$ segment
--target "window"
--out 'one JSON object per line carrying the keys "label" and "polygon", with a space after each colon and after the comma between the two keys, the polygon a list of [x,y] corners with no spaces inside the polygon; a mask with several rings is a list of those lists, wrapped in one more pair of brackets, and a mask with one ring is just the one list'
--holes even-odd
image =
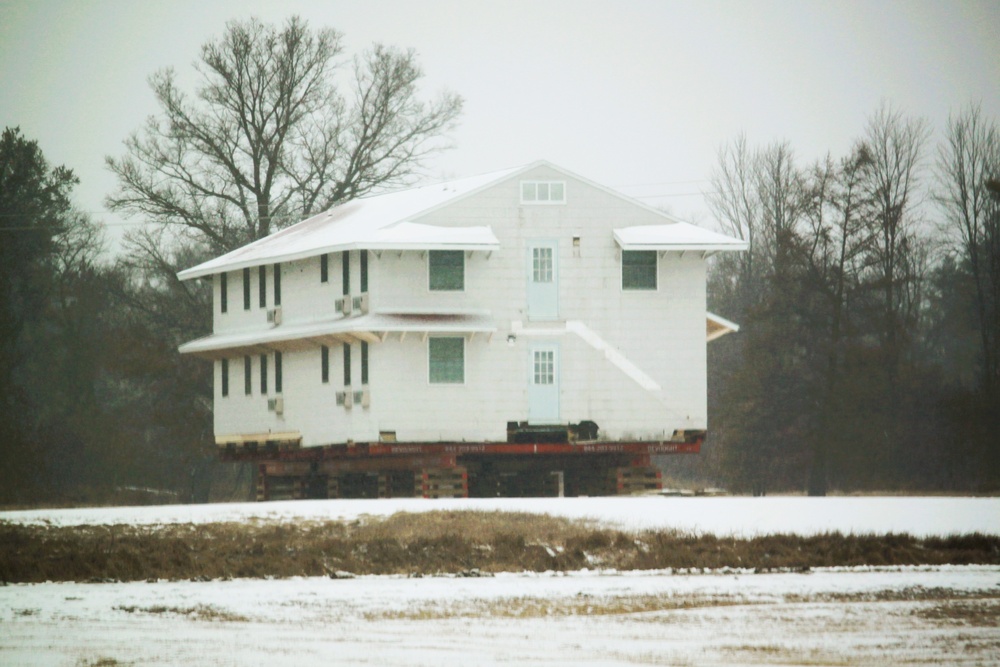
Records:
{"label": "window", "polygon": [[252,360],[251,356],[247,355],[244,358],[244,383],[245,395],[252,395]]}
{"label": "window", "polygon": [[251,306],[250,268],[243,268],[243,302],[245,311],[249,311]]}
{"label": "window", "polygon": [[532,262],[533,282],[538,283],[549,283],[553,282],[553,247],[534,247],[532,250]]}
{"label": "window", "polygon": [[565,183],[561,181],[521,181],[521,203],[526,204],[560,204],[565,203]]}
{"label": "window", "polygon": [[555,354],[553,350],[536,350],[533,354],[533,384],[538,385],[554,385],[555,369],[554,362]]}
{"label": "window", "polygon": [[351,345],[347,343],[343,343],[343,368],[344,386],[346,387],[351,385]]}
{"label": "window", "polygon": [[429,382],[433,384],[464,384],[464,337],[433,337],[428,339],[429,347]]}
{"label": "window", "polygon": [[349,251],[342,251],[342,282],[343,288],[342,292],[345,296],[350,294],[350,255]]}
{"label": "window", "polygon": [[657,251],[622,251],[622,290],[657,290]]}
{"label": "window", "polygon": [[429,289],[433,291],[460,291],[464,289],[464,251],[437,251],[431,250],[429,254]]}
{"label": "window", "polygon": [[220,295],[221,313],[226,313],[228,305],[228,282],[226,273],[220,273]]}
{"label": "window", "polygon": [[321,283],[328,283],[328,254],[324,254],[320,256],[320,277]]}
{"label": "window", "polygon": [[276,350],[275,355],[275,391],[280,394],[283,390],[282,353]]}
{"label": "window", "polygon": [[229,360],[225,358],[221,360],[221,394],[223,397],[227,397],[229,393]]}
{"label": "window", "polygon": [[274,306],[281,306],[281,267],[280,263],[275,263],[273,268],[274,280]]}
{"label": "window", "polygon": [[262,265],[258,269],[258,280],[259,302],[259,308],[266,308],[266,267]]}
{"label": "window", "polygon": [[268,358],[267,354],[260,354],[260,391],[262,395],[266,395],[268,391]]}
{"label": "window", "polygon": [[321,346],[321,380],[324,384],[329,382],[329,346]]}
{"label": "window", "polygon": [[367,342],[363,341],[361,343],[361,385],[367,385],[369,381],[368,367],[369,359],[369,346]]}
{"label": "window", "polygon": [[368,254],[367,250],[361,250],[359,254],[360,264],[360,290],[362,294],[368,291]]}

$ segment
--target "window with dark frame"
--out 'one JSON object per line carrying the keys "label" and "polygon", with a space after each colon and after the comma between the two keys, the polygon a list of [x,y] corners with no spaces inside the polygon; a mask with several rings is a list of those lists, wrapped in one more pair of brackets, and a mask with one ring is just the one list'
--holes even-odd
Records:
{"label": "window with dark frame", "polygon": [[428,341],[429,369],[429,383],[434,384],[464,384],[464,337],[430,337]]}
{"label": "window with dark frame", "polygon": [[259,302],[259,308],[266,308],[266,294],[267,290],[266,281],[266,266],[262,265],[258,267],[258,280]]}
{"label": "window with dark frame", "polygon": [[350,294],[350,251],[342,251],[342,292],[345,296]]}
{"label": "window with dark frame", "polygon": [[321,283],[328,283],[328,254],[324,254],[320,256],[320,279]]}
{"label": "window with dark frame", "polygon": [[324,345],[325,346],[321,346],[321,380],[324,384],[329,382],[329,347]]}
{"label": "window with dark frame", "polygon": [[362,250],[359,252],[360,270],[360,290],[363,294],[368,291],[368,250]]}
{"label": "window with dark frame", "polygon": [[227,274],[224,272],[220,274],[220,299],[221,313],[226,313],[228,308],[228,283]]}
{"label": "window with dark frame", "polygon": [[282,355],[281,351],[275,351],[275,392],[280,394],[283,388]]}
{"label": "window with dark frame", "polygon": [[348,388],[351,384],[351,345],[348,343],[343,343],[343,366],[344,386]]}
{"label": "window with dark frame", "polygon": [[268,358],[267,354],[260,354],[260,391],[262,395],[266,395],[268,392]]}
{"label": "window with dark frame", "polygon": [[226,357],[221,360],[221,394],[223,397],[227,397],[229,393],[229,361]]}
{"label": "window with dark frame", "polygon": [[274,280],[274,306],[281,306],[281,264],[276,262],[273,266]]}
{"label": "window with dark frame", "polygon": [[248,355],[244,355],[244,375],[245,395],[252,395],[252,358]]}
{"label": "window with dark frame", "polygon": [[251,307],[251,297],[250,274],[251,276],[250,268],[244,268],[242,273],[243,283],[243,303],[245,311],[249,311]]}
{"label": "window with dark frame", "polygon": [[429,263],[429,289],[433,291],[459,291],[464,290],[464,251],[437,251],[433,250],[428,253]]}
{"label": "window with dark frame", "polygon": [[361,385],[367,385],[369,381],[369,344],[363,340],[361,343]]}
{"label": "window with dark frame", "polygon": [[622,290],[648,290],[652,291],[657,289],[657,251],[622,251]]}

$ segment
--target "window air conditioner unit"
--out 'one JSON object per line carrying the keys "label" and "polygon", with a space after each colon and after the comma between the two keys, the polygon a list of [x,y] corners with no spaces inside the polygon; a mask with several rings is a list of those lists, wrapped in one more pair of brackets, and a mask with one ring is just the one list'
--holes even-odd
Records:
{"label": "window air conditioner unit", "polygon": [[361,390],[353,392],[353,402],[362,406],[363,407],[368,407],[364,405],[364,400],[365,390]]}
{"label": "window air conditioner unit", "polygon": [[360,400],[361,407],[366,409],[370,407],[371,401],[370,390],[368,387],[364,387],[361,393]]}
{"label": "window air conditioner unit", "polygon": [[350,410],[353,406],[354,400],[354,392],[347,390],[347,391],[336,392],[336,404],[345,408]]}
{"label": "window air conditioner unit", "polygon": [[281,324],[282,318],[282,312],[280,307],[276,307],[267,311],[267,323],[277,325]]}
{"label": "window air conditioner unit", "polygon": [[275,398],[269,398],[267,403],[269,411],[275,412],[277,414],[283,414],[283,397],[277,397]]}
{"label": "window air conditioner unit", "polygon": [[335,308],[336,312],[341,313],[345,316],[350,315],[352,311],[352,299],[349,297],[345,297],[336,300],[335,304]]}
{"label": "window air conditioner unit", "polygon": [[369,298],[368,293],[364,293],[359,296],[353,298],[353,309],[363,314],[369,313]]}

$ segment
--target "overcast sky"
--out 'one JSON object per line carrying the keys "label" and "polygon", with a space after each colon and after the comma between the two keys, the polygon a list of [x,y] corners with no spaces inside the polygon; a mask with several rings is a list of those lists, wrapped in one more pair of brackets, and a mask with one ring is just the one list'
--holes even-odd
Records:
{"label": "overcast sky", "polygon": [[938,139],[949,113],[975,100],[991,118],[1000,118],[1000,1],[983,2],[683,2],[627,0],[505,1],[178,0],[163,2],[124,0],[0,0],[0,126],[19,126],[26,137],[37,140],[50,162],[71,167],[82,180],[76,191],[78,206],[110,224],[114,237],[127,227],[103,209],[103,198],[115,185],[103,163],[104,155],[122,155],[122,140],[156,110],[146,78],[159,68],[174,67],[189,84],[201,44],[222,34],[226,21],[254,16],[276,24],[297,13],[315,27],[329,26],[345,34],[346,58],[378,42],[416,49],[426,74],[423,86],[429,94],[447,88],[464,96],[467,105],[459,128],[452,137],[456,147],[430,162],[427,181],[466,176],[544,159],[708,227],[715,226],[702,197],[720,145],[744,131],[752,146],[786,138],[803,164],[830,152],[836,157],[845,153],[883,99],[907,114],[928,119]]}

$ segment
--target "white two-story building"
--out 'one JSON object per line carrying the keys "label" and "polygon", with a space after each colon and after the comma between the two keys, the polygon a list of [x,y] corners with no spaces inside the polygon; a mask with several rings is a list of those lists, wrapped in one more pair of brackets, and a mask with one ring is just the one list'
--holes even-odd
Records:
{"label": "white two-story building", "polygon": [[745,242],[693,226],[544,161],[528,166],[351,201],[179,274],[181,279],[211,278],[214,292],[213,334],[183,345],[180,351],[212,359],[215,367],[214,412],[216,441],[233,452],[268,444],[272,451],[323,449],[327,460],[360,444],[394,444],[393,453],[426,453],[420,445],[462,443],[488,446],[505,443],[660,443],[689,441],[706,430],[706,340],[735,329],[735,325],[706,312],[706,259],[716,252],[745,250]]}

